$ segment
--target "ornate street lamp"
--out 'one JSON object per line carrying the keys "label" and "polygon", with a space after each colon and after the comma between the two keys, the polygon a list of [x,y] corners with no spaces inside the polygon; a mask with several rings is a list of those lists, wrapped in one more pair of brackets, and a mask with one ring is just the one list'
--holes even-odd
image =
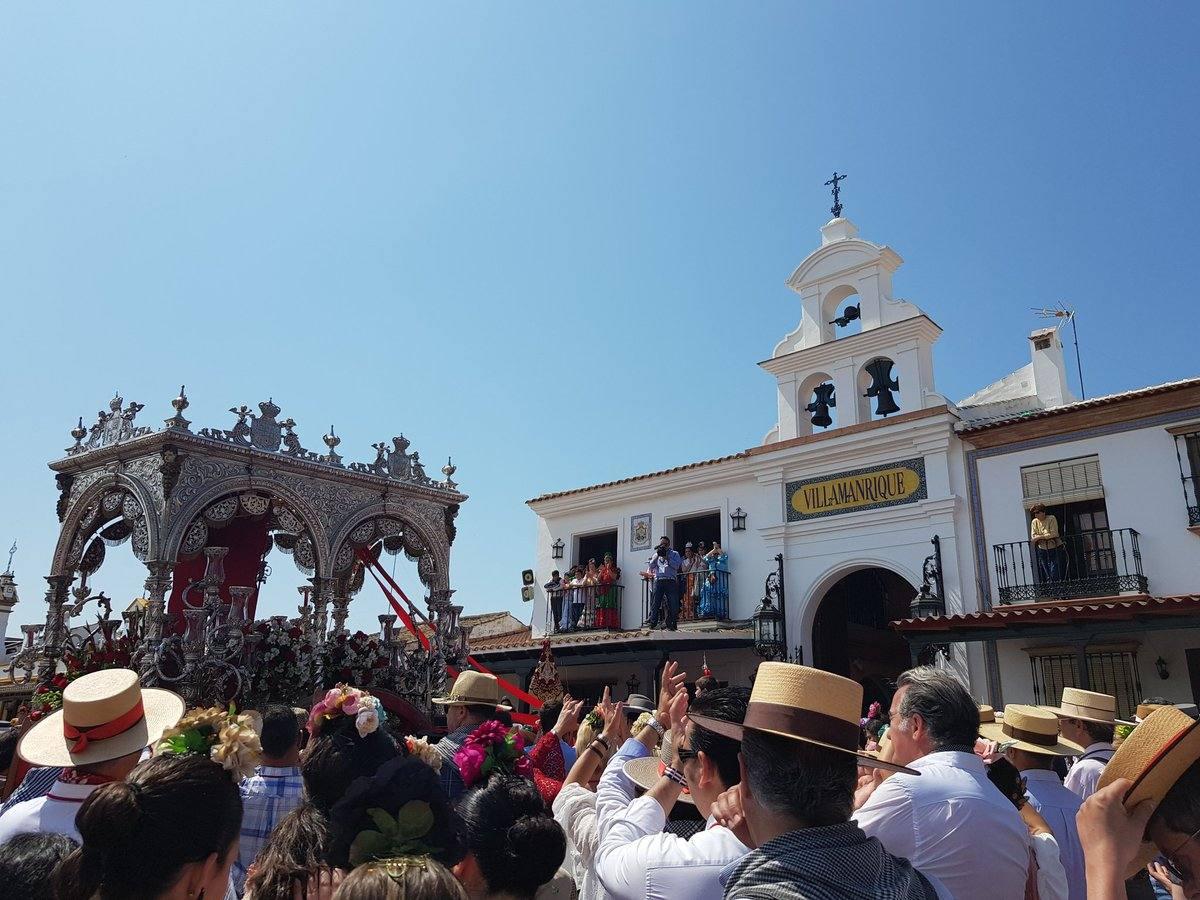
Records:
{"label": "ornate street lamp", "polygon": [[944,615],[945,611],[945,605],[941,598],[932,592],[929,584],[922,584],[921,588],[910,604],[910,617],[915,618],[923,618]]}
{"label": "ornate street lamp", "polygon": [[627,695],[631,695],[637,693],[640,687],[640,680],[634,672],[626,681]]}
{"label": "ornate street lamp", "polygon": [[552,558],[556,560],[562,559],[565,545],[561,538],[555,540],[552,545]]}
{"label": "ornate street lamp", "polygon": [[732,522],[732,531],[737,532],[746,530],[746,514],[739,505],[730,515]]}
{"label": "ornate street lamp", "polygon": [[752,619],[755,651],[766,660],[775,660],[784,654],[783,624],[783,614],[772,603],[770,597],[764,597],[761,604],[755,611]]}

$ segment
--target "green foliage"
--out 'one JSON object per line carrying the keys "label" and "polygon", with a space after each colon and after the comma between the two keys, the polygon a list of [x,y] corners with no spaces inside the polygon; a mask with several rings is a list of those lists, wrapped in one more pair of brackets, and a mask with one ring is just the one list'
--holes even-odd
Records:
{"label": "green foliage", "polygon": [[406,855],[427,855],[439,849],[427,845],[422,839],[432,830],[434,823],[434,814],[428,803],[420,800],[411,800],[400,809],[394,818],[385,810],[378,808],[368,809],[367,813],[378,830],[364,830],[357,835],[351,845],[349,855],[351,866],[357,866],[368,861]]}

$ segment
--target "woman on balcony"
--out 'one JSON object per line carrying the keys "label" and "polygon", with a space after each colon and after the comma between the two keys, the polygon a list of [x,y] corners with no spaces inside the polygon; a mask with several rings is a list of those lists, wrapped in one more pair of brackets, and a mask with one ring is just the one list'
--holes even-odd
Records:
{"label": "woman on balcony", "polygon": [[1038,569],[1042,582],[1048,583],[1061,581],[1060,561],[1063,542],[1060,537],[1058,523],[1055,516],[1047,513],[1045,506],[1039,503],[1030,508],[1033,516],[1031,523],[1031,541],[1037,561]]}
{"label": "woman on balcony", "polygon": [[618,592],[616,584],[620,576],[620,570],[616,567],[612,553],[605,553],[604,561],[597,574],[596,627],[601,628],[620,628],[620,618],[618,604]]}
{"label": "woman on balcony", "polygon": [[708,573],[700,592],[700,601],[697,613],[698,618],[723,618],[727,617],[728,601],[728,556],[715,541],[712,548],[706,555]]}

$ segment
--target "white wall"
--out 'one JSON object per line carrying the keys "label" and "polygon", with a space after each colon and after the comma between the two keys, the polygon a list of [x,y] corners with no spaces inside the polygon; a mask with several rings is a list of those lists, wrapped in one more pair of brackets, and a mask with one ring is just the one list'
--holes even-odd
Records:
{"label": "white wall", "polygon": [[1160,426],[1080,439],[979,459],[977,463],[989,572],[980,574],[990,580],[993,603],[998,603],[993,545],[1028,540],[1028,520],[1022,504],[1021,467],[1098,454],[1110,527],[1114,529],[1132,528],[1138,531],[1143,573],[1148,577],[1150,594],[1157,596],[1200,592],[1200,540],[1186,529],[1188,524],[1173,436]]}

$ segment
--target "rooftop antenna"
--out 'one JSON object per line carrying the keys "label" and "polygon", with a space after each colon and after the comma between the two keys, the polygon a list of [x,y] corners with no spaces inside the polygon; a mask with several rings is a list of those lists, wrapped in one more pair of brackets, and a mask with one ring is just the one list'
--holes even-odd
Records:
{"label": "rooftop antenna", "polygon": [[1084,387],[1076,323],[1076,314],[1074,310],[1060,300],[1054,308],[1034,308],[1033,312],[1040,318],[1053,318],[1059,320],[1056,329],[1061,327],[1069,320],[1072,328],[1078,375],[1081,395],[1081,399],[1086,400],[1086,391]]}
{"label": "rooftop antenna", "polygon": [[9,552],[8,562],[5,574],[12,575],[12,560],[18,548],[17,542],[14,540]]}

